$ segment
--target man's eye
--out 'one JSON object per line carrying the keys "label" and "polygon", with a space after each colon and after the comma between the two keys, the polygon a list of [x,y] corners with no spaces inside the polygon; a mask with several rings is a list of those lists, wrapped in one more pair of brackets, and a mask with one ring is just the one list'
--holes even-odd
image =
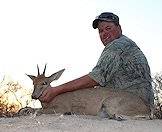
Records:
{"label": "man's eye", "polygon": [[43,82],[42,85],[47,85],[47,82]]}
{"label": "man's eye", "polygon": [[106,27],[106,30],[111,30],[111,27]]}

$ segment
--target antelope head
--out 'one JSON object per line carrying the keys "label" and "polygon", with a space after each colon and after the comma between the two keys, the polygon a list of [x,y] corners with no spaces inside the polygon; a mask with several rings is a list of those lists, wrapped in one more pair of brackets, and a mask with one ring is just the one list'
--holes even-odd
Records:
{"label": "antelope head", "polygon": [[58,80],[64,71],[66,69],[63,69],[55,73],[48,77],[45,77],[45,74],[46,66],[45,64],[44,70],[42,74],[40,74],[38,65],[37,64],[38,75],[36,76],[26,74],[27,76],[31,78],[33,82],[34,88],[32,95],[33,100],[34,99],[38,99],[42,94],[45,89],[49,86],[50,86],[50,83],[55,80]]}

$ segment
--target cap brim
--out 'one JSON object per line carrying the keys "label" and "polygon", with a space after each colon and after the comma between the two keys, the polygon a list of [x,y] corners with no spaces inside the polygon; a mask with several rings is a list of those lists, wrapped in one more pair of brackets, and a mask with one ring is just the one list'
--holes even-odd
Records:
{"label": "cap brim", "polygon": [[102,18],[103,19],[99,18],[101,19],[96,19],[94,20],[92,25],[95,30],[98,26],[99,21],[103,21],[112,22],[114,21],[110,19],[106,19]]}

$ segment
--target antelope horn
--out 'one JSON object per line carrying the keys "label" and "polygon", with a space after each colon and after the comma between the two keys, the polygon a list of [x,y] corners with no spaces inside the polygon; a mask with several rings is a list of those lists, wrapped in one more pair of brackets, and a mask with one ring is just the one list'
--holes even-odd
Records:
{"label": "antelope horn", "polygon": [[47,64],[45,64],[44,71],[43,70],[43,75],[45,75],[46,67]]}
{"label": "antelope horn", "polygon": [[38,75],[40,75],[38,63],[37,65]]}

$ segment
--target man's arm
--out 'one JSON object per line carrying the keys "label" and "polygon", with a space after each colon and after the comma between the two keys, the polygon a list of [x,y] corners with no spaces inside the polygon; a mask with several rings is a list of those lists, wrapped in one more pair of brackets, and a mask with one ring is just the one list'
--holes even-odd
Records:
{"label": "man's arm", "polygon": [[83,76],[79,78],[66,83],[59,86],[58,86],[60,89],[60,93],[62,93],[76,90],[81,89],[89,88],[99,85],[97,82],[92,79],[87,75]]}
{"label": "man's arm", "polygon": [[40,101],[45,102],[49,102],[56,96],[63,93],[77,90],[82,89],[91,88],[95,86],[99,85],[97,82],[92,79],[87,75],[81,77],[66,83],[55,87],[49,88],[43,92],[42,96],[38,99],[40,99]]}

